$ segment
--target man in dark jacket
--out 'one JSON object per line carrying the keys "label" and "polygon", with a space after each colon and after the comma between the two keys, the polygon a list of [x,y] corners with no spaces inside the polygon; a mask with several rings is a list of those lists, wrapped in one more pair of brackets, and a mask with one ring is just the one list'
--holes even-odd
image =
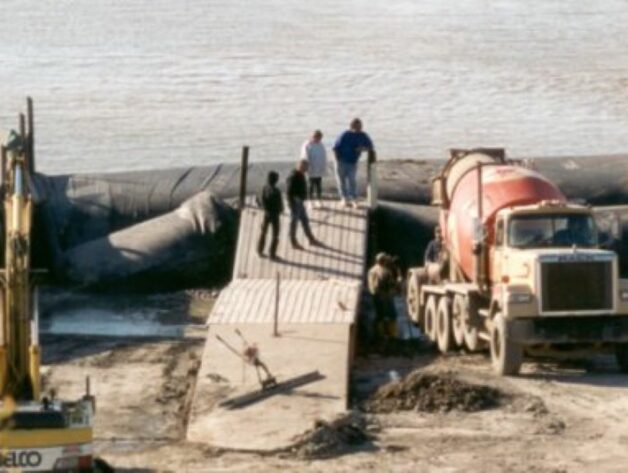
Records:
{"label": "man in dark jacket", "polygon": [[304,203],[307,197],[307,184],[305,175],[308,169],[308,160],[302,160],[298,162],[296,167],[291,173],[287,179],[287,197],[290,209],[291,215],[290,227],[289,232],[291,244],[294,249],[302,250],[303,248],[298,242],[296,236],[297,226],[300,221],[305,234],[311,245],[320,246],[320,244],[313,234],[310,227],[308,215]]}
{"label": "man in dark jacket", "polygon": [[267,179],[267,183],[263,188],[259,201],[264,211],[264,215],[261,229],[261,233],[258,241],[257,252],[259,256],[263,257],[266,241],[266,236],[270,225],[271,233],[270,258],[273,260],[277,259],[277,249],[279,241],[280,221],[280,216],[283,211],[283,202],[280,190],[276,186],[279,179],[278,173],[274,171],[269,171]]}

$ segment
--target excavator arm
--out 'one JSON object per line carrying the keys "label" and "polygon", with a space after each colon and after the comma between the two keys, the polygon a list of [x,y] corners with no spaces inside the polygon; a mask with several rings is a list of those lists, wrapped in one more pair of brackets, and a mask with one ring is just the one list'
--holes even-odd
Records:
{"label": "excavator arm", "polygon": [[3,231],[4,263],[1,273],[0,338],[0,394],[4,397],[9,396],[15,400],[38,401],[40,397],[40,378],[39,374],[40,352],[38,341],[38,324],[31,306],[32,294],[31,281],[31,233],[33,204],[30,189],[28,147],[24,138],[13,131],[3,153],[2,166],[2,174],[5,178],[3,185],[4,226]]}
{"label": "excavator arm", "polygon": [[42,395],[40,376],[40,353],[37,302],[33,283],[35,272],[31,267],[31,239],[34,201],[31,174],[34,167],[33,149],[32,104],[29,99],[28,132],[25,127],[26,119],[21,116],[19,133],[12,132],[5,146],[1,146],[2,208],[4,215],[0,232],[0,264],[0,377],[0,471],[17,469],[24,472],[43,471],[94,471],[92,436],[92,420],[96,402],[88,390],[80,400],[68,402]]}

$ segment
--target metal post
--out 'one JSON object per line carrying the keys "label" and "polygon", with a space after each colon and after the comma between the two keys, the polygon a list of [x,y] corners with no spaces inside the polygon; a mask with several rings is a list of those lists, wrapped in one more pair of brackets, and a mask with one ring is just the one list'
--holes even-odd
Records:
{"label": "metal post", "polygon": [[24,140],[26,136],[26,118],[24,114],[20,112],[19,117],[19,129],[20,137]]}
{"label": "metal post", "polygon": [[367,180],[368,180],[367,189],[367,199],[369,207],[373,209],[377,206],[378,194],[377,168],[376,161],[376,154],[374,150],[369,150],[368,155]]}
{"label": "metal post", "polygon": [[244,209],[246,197],[247,179],[248,168],[249,148],[248,146],[244,146],[242,149],[241,163],[240,178],[240,184],[239,207],[240,210]]}
{"label": "metal post", "polygon": [[483,215],[483,200],[482,177],[482,164],[483,163],[479,162],[477,168],[477,175],[478,197],[478,218],[481,222]]}
{"label": "metal post", "polygon": [[[19,125],[20,143],[21,149],[16,150],[15,156],[19,156],[20,154],[27,153],[27,146],[26,123],[26,118],[24,114],[20,112],[19,117]],[[26,159],[28,159],[28,155],[26,154]]]}
{"label": "metal post", "polygon": [[483,167],[481,161],[477,166],[477,207],[478,205],[477,212],[478,224],[482,229],[481,239],[478,243],[480,248],[476,248],[475,255],[476,266],[475,270],[476,282],[481,288],[484,288],[484,277],[485,273],[484,269],[485,257],[485,245],[483,231],[483,193],[482,184],[483,186],[482,173]]}
{"label": "metal post", "polygon": [[28,159],[28,168],[30,175],[34,174],[35,170],[34,138],[34,114],[33,101],[31,97],[27,97],[27,141],[26,147]]}
{"label": "metal post", "polygon": [[1,144],[0,149],[0,166],[1,164],[0,175],[1,183],[2,185],[6,185],[6,181],[7,157],[7,150],[5,146]]}
{"label": "metal post", "polygon": [[275,301],[274,310],[273,333],[274,338],[279,336],[278,327],[279,304],[280,300],[280,274],[278,271],[276,274]]}

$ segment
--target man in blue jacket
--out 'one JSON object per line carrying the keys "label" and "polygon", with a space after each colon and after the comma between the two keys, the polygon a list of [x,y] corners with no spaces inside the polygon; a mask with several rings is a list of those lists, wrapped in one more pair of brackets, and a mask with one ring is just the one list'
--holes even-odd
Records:
{"label": "man in blue jacket", "polygon": [[370,138],[366,133],[362,131],[362,121],[358,118],[354,118],[350,125],[350,129],[342,133],[337,139],[333,149],[336,160],[336,172],[338,183],[339,193],[344,205],[348,207],[350,200],[356,207],[356,182],[357,164],[362,152],[365,151],[373,150],[373,144]]}

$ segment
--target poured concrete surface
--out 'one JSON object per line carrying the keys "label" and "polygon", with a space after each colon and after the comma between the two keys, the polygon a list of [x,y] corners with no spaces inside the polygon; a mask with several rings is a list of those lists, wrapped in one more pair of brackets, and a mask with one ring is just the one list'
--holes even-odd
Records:
{"label": "poured concrete surface", "polygon": [[[346,208],[336,201],[324,201],[323,208],[309,210],[312,232],[322,244],[295,251],[288,243],[288,216],[283,216],[278,262],[258,255],[256,249],[263,214],[258,208],[247,207],[242,211],[233,280],[221,293],[208,320],[210,328],[192,404],[187,436],[188,440],[226,449],[270,451],[285,448],[295,443],[295,438],[312,428],[317,420],[331,420],[346,409],[352,346],[351,335],[358,309],[366,258],[368,226],[368,207]],[[243,352],[246,345],[236,334],[235,329],[240,330],[249,342],[257,344],[261,351],[261,358],[280,382],[315,371],[320,372],[325,378],[287,392],[281,392],[240,409],[228,409],[219,406],[220,401],[260,389],[255,370],[217,340],[218,335],[232,344],[236,352]],[[280,325],[281,337],[272,337],[274,316]],[[278,294],[276,289],[278,275],[280,279]]]}
{"label": "poured concrete surface", "polygon": [[[214,447],[242,450],[257,450],[268,451],[287,447],[293,443],[296,436],[310,429],[319,418],[329,420],[345,410],[348,392],[350,339],[350,326],[346,324],[301,324],[279,325],[280,337],[272,337],[272,326],[267,324],[215,324],[210,327],[195,391],[187,435],[189,441],[206,443]],[[246,364],[217,340],[216,335],[231,343],[238,351],[244,346],[234,331],[237,327],[250,343],[256,343],[260,351],[260,357],[267,365],[279,382],[317,370],[326,378],[295,389],[291,392],[282,392],[244,408],[230,410],[217,406],[220,402],[238,395],[260,390],[254,368]]]}
{"label": "poured concrete surface", "polygon": [[245,279],[233,281],[221,294],[208,319],[210,324],[245,323],[261,323],[272,324],[275,316],[282,323],[333,323],[350,324],[354,322],[360,300],[361,284],[357,281],[327,280],[322,281],[304,280],[288,280],[280,282],[280,297],[278,306],[275,312],[275,298],[277,282],[270,279]]}

